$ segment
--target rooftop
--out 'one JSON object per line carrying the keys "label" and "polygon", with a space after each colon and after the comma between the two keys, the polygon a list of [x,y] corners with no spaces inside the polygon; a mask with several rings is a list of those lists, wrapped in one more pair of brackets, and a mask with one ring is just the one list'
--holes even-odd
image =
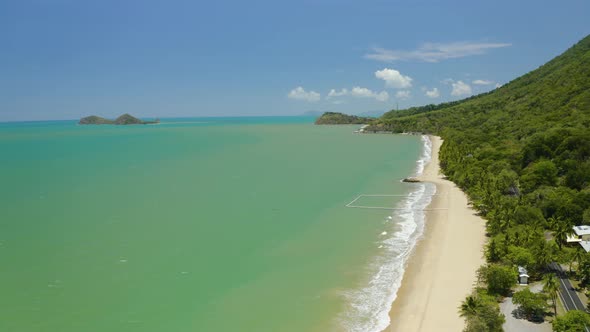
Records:
{"label": "rooftop", "polygon": [[578,242],[582,241],[580,237],[581,236],[573,235],[568,235],[566,241],[567,242],[569,243]]}
{"label": "rooftop", "polygon": [[590,235],[590,226],[586,225],[581,225],[583,226],[574,226],[573,229],[575,233],[579,236],[586,235]]}
{"label": "rooftop", "polygon": [[586,252],[590,252],[590,241],[583,241],[579,242],[582,247],[583,247]]}

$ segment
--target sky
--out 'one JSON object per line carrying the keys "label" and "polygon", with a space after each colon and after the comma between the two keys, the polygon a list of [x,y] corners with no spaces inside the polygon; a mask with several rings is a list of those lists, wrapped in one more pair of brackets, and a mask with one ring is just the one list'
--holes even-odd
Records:
{"label": "sky", "polygon": [[379,0],[217,1],[94,0],[2,0],[0,6],[0,121],[76,119],[93,114],[112,118],[126,112],[141,117],[169,117],[297,115],[307,111],[330,111],[357,114],[370,111],[383,111],[459,99],[490,90],[540,66],[590,33],[590,0],[530,1]]}

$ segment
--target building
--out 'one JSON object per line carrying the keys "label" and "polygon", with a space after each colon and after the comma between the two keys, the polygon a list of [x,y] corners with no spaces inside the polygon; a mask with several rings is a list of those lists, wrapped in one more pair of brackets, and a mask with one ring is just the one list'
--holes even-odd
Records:
{"label": "building", "polygon": [[572,228],[574,232],[571,236],[568,236],[567,241],[568,243],[572,243],[576,242],[580,244],[584,249],[586,252],[590,252],[590,226],[586,225],[583,225],[579,226],[575,226]]}
{"label": "building", "polygon": [[527,285],[528,283],[528,279],[529,277],[528,272],[525,267],[519,266],[518,267],[518,281],[520,285]]}

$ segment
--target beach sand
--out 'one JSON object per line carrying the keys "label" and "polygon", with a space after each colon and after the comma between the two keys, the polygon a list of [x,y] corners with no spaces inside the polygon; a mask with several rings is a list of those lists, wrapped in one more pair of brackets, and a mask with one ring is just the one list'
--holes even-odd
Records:
{"label": "beach sand", "polygon": [[443,179],[439,171],[438,152],[442,143],[441,138],[431,136],[432,144],[432,158],[419,179],[425,182],[433,182],[436,186],[438,195],[434,196],[428,209],[441,209],[426,212],[426,224],[424,234],[408,261],[402,284],[390,312],[391,324],[385,331],[389,332],[394,331],[406,332],[419,331],[447,331],[460,332],[464,327],[464,321],[458,314],[459,305],[471,291],[476,279],[476,270],[484,263],[483,248],[485,241],[485,223],[483,219],[475,215],[475,211],[469,207],[467,197],[454,183]]}

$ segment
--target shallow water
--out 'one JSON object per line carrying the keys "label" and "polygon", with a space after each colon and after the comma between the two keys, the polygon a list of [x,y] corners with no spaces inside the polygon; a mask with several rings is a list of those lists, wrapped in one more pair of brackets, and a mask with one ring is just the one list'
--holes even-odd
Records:
{"label": "shallow water", "polygon": [[428,186],[399,183],[399,179],[414,174],[424,146],[419,136],[369,135],[352,134],[356,126],[313,126],[308,118],[208,118],[204,119],[171,119],[154,126],[78,126],[72,121],[58,122],[0,124],[0,260],[1,308],[0,331],[292,331],[371,330],[382,325],[394,292],[395,276],[401,273],[402,261],[408,247],[420,233],[420,215],[409,214],[411,205],[425,204],[425,199],[399,197],[379,198],[379,205],[409,207],[404,211],[346,208],[346,204],[361,194],[405,195],[432,192]]}

